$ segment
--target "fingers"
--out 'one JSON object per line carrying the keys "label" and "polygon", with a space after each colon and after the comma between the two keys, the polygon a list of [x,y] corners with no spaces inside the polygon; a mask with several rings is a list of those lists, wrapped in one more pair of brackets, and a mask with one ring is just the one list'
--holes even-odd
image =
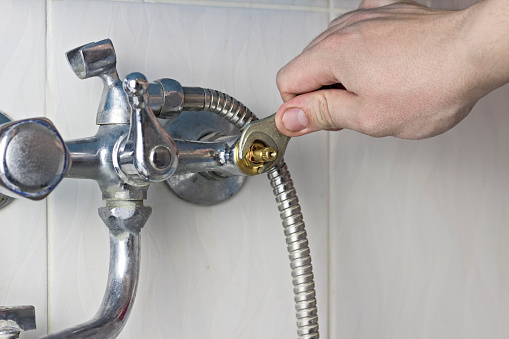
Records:
{"label": "fingers", "polygon": [[[317,45],[317,48],[312,48],[303,52],[279,71],[276,78],[277,85],[282,98],[285,102],[300,94],[315,91],[325,85],[329,85],[341,83],[340,79],[336,76],[332,68],[335,64],[333,58],[338,56],[331,56],[331,51],[326,48],[319,48]],[[336,54],[340,54],[340,51],[336,51]]]}
{"label": "fingers", "polygon": [[351,128],[355,126],[355,117],[358,110],[357,96],[354,94],[345,90],[327,89],[304,94],[297,96],[283,104],[278,111],[276,117],[276,124],[279,130],[284,134],[290,136],[298,136],[321,130],[338,130],[344,128]]}

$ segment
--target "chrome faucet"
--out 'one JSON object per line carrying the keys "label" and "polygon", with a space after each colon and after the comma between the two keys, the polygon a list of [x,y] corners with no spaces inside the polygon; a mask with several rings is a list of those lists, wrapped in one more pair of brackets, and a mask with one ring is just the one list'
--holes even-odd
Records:
{"label": "chrome faucet", "polygon": [[[54,125],[46,118],[34,118],[0,124],[0,180],[0,192],[8,196],[39,200],[51,193],[64,177],[95,180],[101,190],[105,206],[99,208],[99,215],[110,231],[110,268],[105,296],[96,315],[87,322],[43,338],[114,338],[120,333],[128,318],[135,299],[139,270],[140,232],[151,214],[151,208],[144,205],[149,185],[154,182],[165,182],[181,199],[204,205],[212,205],[233,196],[243,184],[246,174],[239,167],[235,151],[243,128],[257,118],[246,107],[236,100],[220,92],[196,87],[184,87],[173,79],[160,79],[150,84],[143,74],[135,72],[128,75],[121,81],[116,70],[116,55],[111,41],[107,39],[76,48],[67,53],[69,64],[78,78],[101,77],[104,87],[97,113],[98,132],[92,137],[64,142]],[[299,337],[318,338],[318,328],[313,276],[302,217],[291,179],[280,155],[274,166],[266,166],[285,226],[292,265],[298,310]]]}
{"label": "chrome faucet", "polygon": [[19,338],[20,331],[25,331],[32,330],[36,328],[35,314],[35,308],[32,306],[20,306],[16,307],[0,307],[0,339],[14,339]]}

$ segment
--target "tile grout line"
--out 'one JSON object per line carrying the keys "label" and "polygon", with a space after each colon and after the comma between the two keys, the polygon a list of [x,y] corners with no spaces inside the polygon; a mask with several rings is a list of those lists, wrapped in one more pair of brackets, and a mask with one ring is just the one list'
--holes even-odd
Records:
{"label": "tile grout line", "polygon": [[284,5],[265,3],[255,3],[220,1],[196,0],[165,0],[159,1],[141,0],[137,1],[121,0],[105,0],[105,2],[135,3],[150,4],[157,5],[171,4],[189,6],[219,7],[228,8],[245,8],[258,9],[279,10],[296,11],[307,12],[328,13],[330,21],[337,16],[352,10],[352,9],[342,7],[336,8],[333,7],[333,0],[329,0],[329,5],[326,7],[298,5]]}
{"label": "tile grout line", "polygon": [[282,5],[266,3],[252,3],[238,2],[218,1],[196,0],[167,0],[165,1],[143,1],[143,3],[158,4],[173,4],[182,5],[197,6],[216,7],[239,8],[265,9],[278,10],[302,11],[309,12],[329,13],[329,7],[306,6],[292,5]]}
{"label": "tile grout line", "polygon": [[[51,333],[52,325],[51,299],[50,297],[52,288],[51,281],[52,268],[51,261],[51,239],[50,216],[50,210],[51,198],[46,198],[46,234],[47,238],[46,243],[47,268],[46,266],[47,276],[47,289],[46,293],[47,305],[47,333]],[[51,0],[46,0],[46,36],[45,69],[45,108],[46,110],[45,115],[48,119],[50,105],[49,70],[50,52],[50,39],[49,35],[51,22],[50,17]]]}
{"label": "tile grout line", "polygon": [[333,8],[332,11],[332,18],[331,20],[336,18],[342,15],[351,11],[353,11],[353,9],[349,8]]}
{"label": "tile grout line", "polygon": [[[333,240],[331,236],[333,233],[332,227],[333,193],[332,183],[333,183],[332,177],[333,171],[333,160],[332,162],[333,155],[332,151],[333,139],[332,132],[327,132],[327,140],[328,170],[327,179],[328,177],[328,189],[327,193],[328,203],[327,207],[328,209],[327,215],[328,219],[327,221],[328,225],[327,229],[328,241],[327,245],[328,249],[328,269],[327,271],[328,275],[327,308],[327,326],[328,338],[332,338],[333,308],[332,304],[333,284],[332,264],[333,260]],[[335,8],[334,5],[333,0],[329,0],[329,22],[333,20],[337,17],[350,11],[352,9],[342,8]]]}
{"label": "tile grout line", "polygon": [[333,234],[332,225],[332,191],[333,193],[332,184],[333,183],[332,176],[332,139],[331,132],[328,132],[327,139],[328,168],[328,189],[327,193],[328,203],[328,238],[327,236],[328,242],[328,269],[328,312],[327,325],[328,335],[331,339],[332,331],[332,304],[333,276],[332,272],[333,252],[333,243],[331,235]]}
{"label": "tile grout line", "polygon": [[328,6],[329,22],[331,22],[334,18],[334,5],[333,1],[335,0],[329,0]]}

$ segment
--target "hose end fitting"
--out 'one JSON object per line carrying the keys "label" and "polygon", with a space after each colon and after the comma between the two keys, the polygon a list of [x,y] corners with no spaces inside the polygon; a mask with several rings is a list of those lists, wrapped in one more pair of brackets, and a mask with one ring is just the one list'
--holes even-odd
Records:
{"label": "hose end fitting", "polygon": [[264,173],[266,169],[266,164],[274,162],[278,157],[278,153],[276,149],[272,147],[269,147],[260,141],[256,139],[248,149],[246,153],[242,155],[239,149],[239,143],[236,144],[234,155],[235,153],[235,163],[240,170],[244,173],[248,175],[253,176],[259,174]]}

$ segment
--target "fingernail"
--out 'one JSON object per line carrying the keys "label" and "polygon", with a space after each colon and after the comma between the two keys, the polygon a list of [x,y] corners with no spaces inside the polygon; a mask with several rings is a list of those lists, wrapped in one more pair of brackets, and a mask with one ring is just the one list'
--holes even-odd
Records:
{"label": "fingernail", "polygon": [[308,120],[303,110],[299,108],[289,108],[284,114],[282,120],[283,124],[287,130],[293,132],[297,132],[302,130],[308,126]]}

